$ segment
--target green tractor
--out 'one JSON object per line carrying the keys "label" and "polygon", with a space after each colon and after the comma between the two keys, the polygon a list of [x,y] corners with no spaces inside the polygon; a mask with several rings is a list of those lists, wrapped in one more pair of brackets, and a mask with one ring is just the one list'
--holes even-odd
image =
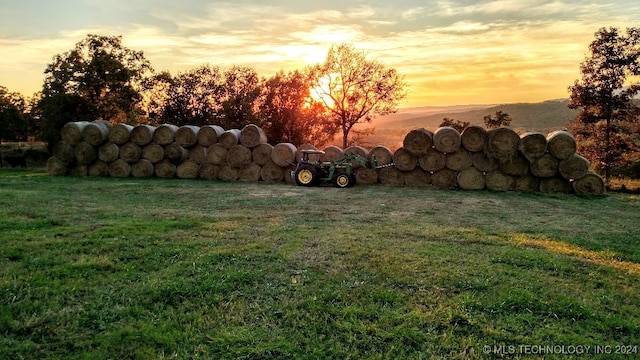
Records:
{"label": "green tractor", "polygon": [[299,162],[296,169],[292,174],[295,180],[298,185],[307,187],[320,185],[323,182],[330,182],[340,188],[346,188],[355,185],[356,180],[353,168],[354,163],[364,167],[377,169],[395,165],[392,163],[379,166],[374,155],[370,163],[357,154],[353,153],[348,153],[330,161],[310,161],[309,155],[323,155],[325,151],[315,150],[302,150],[302,157]]}

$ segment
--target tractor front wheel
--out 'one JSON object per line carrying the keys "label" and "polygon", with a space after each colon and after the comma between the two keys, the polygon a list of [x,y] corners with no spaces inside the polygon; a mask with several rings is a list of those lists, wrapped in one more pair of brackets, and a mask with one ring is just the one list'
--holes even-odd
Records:
{"label": "tractor front wheel", "polygon": [[353,175],[345,173],[346,172],[340,172],[334,177],[333,181],[336,186],[340,188],[344,188],[351,187],[355,184],[355,178]]}
{"label": "tractor front wheel", "polygon": [[298,185],[305,186],[314,186],[317,182],[318,175],[316,170],[313,166],[302,164],[296,169],[295,174],[295,180]]}

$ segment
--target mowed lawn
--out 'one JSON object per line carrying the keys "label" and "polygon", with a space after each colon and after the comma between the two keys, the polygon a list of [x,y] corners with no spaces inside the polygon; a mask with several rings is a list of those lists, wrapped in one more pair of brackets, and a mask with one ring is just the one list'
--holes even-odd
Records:
{"label": "mowed lawn", "polygon": [[612,193],[602,197],[446,190],[360,185],[344,190],[329,187],[305,188],[291,185],[188,180],[52,177],[40,171],[0,169],[0,359],[281,359],[570,358],[576,354],[605,359],[637,357],[640,340],[640,196]]}

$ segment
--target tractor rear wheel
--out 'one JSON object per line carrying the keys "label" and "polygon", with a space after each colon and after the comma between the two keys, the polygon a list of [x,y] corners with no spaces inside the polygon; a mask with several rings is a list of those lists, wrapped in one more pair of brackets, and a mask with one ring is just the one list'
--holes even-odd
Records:
{"label": "tractor rear wheel", "polygon": [[352,187],[355,183],[355,177],[351,174],[349,174],[345,172],[340,172],[334,177],[333,182],[337,187],[342,188]]}
{"label": "tractor rear wheel", "polygon": [[305,186],[313,186],[317,184],[318,174],[315,168],[310,165],[302,164],[295,170],[295,180],[298,185]]}

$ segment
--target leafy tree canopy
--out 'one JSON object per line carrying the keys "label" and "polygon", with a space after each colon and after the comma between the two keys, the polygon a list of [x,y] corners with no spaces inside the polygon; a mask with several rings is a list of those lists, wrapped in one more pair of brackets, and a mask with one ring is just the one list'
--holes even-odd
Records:
{"label": "leafy tree canopy", "polygon": [[8,91],[6,87],[0,86],[0,142],[3,139],[13,141],[19,140],[23,141],[27,140],[28,120],[28,116],[26,113],[26,102],[23,96],[18,93]]}
{"label": "leafy tree canopy", "polygon": [[512,119],[508,113],[501,111],[497,111],[495,114],[495,118],[491,115],[487,115],[483,117],[484,123],[486,128],[492,129],[493,128],[506,127],[510,126]]}
{"label": "leafy tree canopy", "polygon": [[281,71],[262,82],[262,92],[258,107],[260,118],[260,122],[266,133],[269,140],[274,143],[283,142],[288,142],[298,145],[306,143],[312,143],[318,146],[325,144],[331,140],[335,131],[332,123],[328,121],[322,104],[311,97],[308,81],[308,75],[298,70],[287,73]]}
{"label": "leafy tree canopy", "polygon": [[448,126],[453,128],[461,132],[466,128],[470,126],[471,124],[470,122],[466,122],[457,120],[451,118],[445,117],[439,126],[442,127]]}
{"label": "leafy tree canopy", "polygon": [[48,65],[45,71],[45,78],[39,107],[45,129],[44,136],[47,141],[56,140],[58,131],[68,121],[101,119],[117,122],[136,123],[138,115],[136,105],[141,99],[140,93],[146,78],[153,70],[141,51],[134,51],[123,46],[121,36],[101,36],[91,34],[76,44],[73,50],[54,56],[52,63]]}
{"label": "leafy tree canopy", "polygon": [[370,121],[375,115],[384,115],[395,112],[399,103],[406,95],[406,84],[396,70],[385,66],[379,61],[366,59],[365,54],[356,50],[352,45],[342,44],[331,47],[324,63],[312,67],[310,71],[310,87],[315,97],[328,109],[330,118],[341,132],[343,145],[345,149],[349,144],[348,138],[352,129],[356,124]]}
{"label": "leafy tree canopy", "polygon": [[595,34],[595,38],[589,46],[590,53],[581,64],[582,79],[577,80],[569,87],[570,97],[569,108],[581,110],[572,125],[572,129],[577,139],[578,151],[586,156],[603,172],[608,182],[611,167],[621,164],[629,152],[637,151],[638,146],[634,143],[633,139],[637,132],[640,109],[634,100],[640,91],[640,85],[637,81],[640,74],[640,28],[628,28],[624,34],[616,28],[601,28]]}

